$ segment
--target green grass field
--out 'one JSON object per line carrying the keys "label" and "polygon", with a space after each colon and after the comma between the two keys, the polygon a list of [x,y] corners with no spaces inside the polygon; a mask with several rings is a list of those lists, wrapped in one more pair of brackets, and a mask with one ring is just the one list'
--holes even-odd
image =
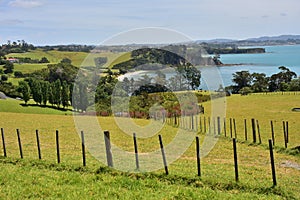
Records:
{"label": "green grass field", "polygon": [[[300,199],[299,187],[300,181],[300,156],[296,155],[290,155],[289,151],[292,147],[300,146],[300,131],[299,114],[291,111],[292,107],[299,107],[300,96],[296,95],[252,95],[246,96],[234,95],[227,98],[227,118],[235,118],[237,123],[239,173],[240,181],[235,183],[232,144],[231,139],[221,136],[214,148],[208,155],[201,160],[202,168],[202,178],[197,177],[195,150],[195,143],[191,144],[187,151],[175,162],[169,166],[170,175],[166,176],[163,169],[154,172],[137,174],[116,171],[105,167],[107,163],[102,163],[93,158],[89,153],[87,156],[87,167],[82,167],[80,138],[76,131],[73,117],[59,113],[55,115],[42,114],[42,108],[35,108],[25,107],[20,110],[13,100],[0,100],[0,127],[4,128],[8,158],[0,157],[0,199],[38,198],[83,199]],[[112,117],[98,117],[102,130],[111,130],[111,141],[118,146],[128,151],[133,151],[132,137],[125,134],[118,127]],[[262,140],[262,145],[253,145],[249,134],[249,141],[245,142],[243,138],[244,134],[243,123],[243,118],[248,119],[255,118],[260,121]],[[267,141],[270,137],[270,131],[269,120],[274,120],[276,141],[275,148],[275,160],[278,185],[273,188]],[[138,138],[139,152],[145,152],[159,148],[157,134],[147,139]],[[171,142],[178,128],[166,124],[160,132],[163,138],[165,146]],[[290,125],[290,133],[289,150],[283,150],[282,120],[288,120]],[[61,164],[56,164],[55,137],[55,130],[60,130]],[[19,152],[16,134],[16,128],[20,129],[23,148],[24,159],[19,159]],[[40,133],[42,160],[38,161],[35,134],[37,128]],[[210,116],[211,101],[203,104],[205,108],[205,116]],[[133,121],[142,126],[148,125],[149,121],[137,119]],[[205,135],[198,133],[202,142]],[[4,155],[1,147],[0,155]]]}

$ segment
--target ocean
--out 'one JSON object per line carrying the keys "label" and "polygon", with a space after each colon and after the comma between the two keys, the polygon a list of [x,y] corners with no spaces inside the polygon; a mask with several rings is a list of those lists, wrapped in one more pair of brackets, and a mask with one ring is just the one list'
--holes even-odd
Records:
{"label": "ocean", "polygon": [[262,54],[226,54],[220,55],[220,60],[225,64],[243,64],[241,65],[233,66],[229,66],[217,67],[220,73],[223,80],[225,86],[232,85],[232,74],[238,71],[246,70],[252,73],[255,72],[264,73],[269,76],[280,71],[277,67],[284,66],[295,72],[299,77],[300,73],[300,45],[286,45],[282,46],[261,46],[266,49],[266,53]]}
{"label": "ocean", "polygon": [[[245,70],[251,73],[255,72],[260,73],[264,73],[268,76],[279,72],[278,66],[284,66],[295,72],[300,77],[300,45],[285,45],[283,46],[258,46],[266,49],[266,53],[260,54],[221,54],[220,59],[224,64],[228,64],[228,66],[213,67],[209,66],[207,67],[203,67],[197,66],[201,71],[201,84],[199,89],[208,90],[217,90],[221,84],[224,88],[225,87],[233,84],[232,80],[234,72]],[[132,77],[136,80],[140,78],[143,74],[147,74],[148,76],[152,77],[156,76],[154,71],[136,71],[138,72],[129,73],[118,78],[121,80],[125,77],[131,78]],[[168,78],[174,75],[174,72],[165,71],[167,78]]]}

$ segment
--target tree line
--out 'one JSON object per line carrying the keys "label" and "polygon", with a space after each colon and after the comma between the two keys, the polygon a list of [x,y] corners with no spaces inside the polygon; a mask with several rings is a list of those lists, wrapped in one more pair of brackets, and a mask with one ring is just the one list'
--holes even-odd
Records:
{"label": "tree line", "polygon": [[297,74],[288,68],[284,66],[279,67],[280,72],[273,74],[269,77],[264,73],[251,73],[248,71],[244,71],[234,72],[232,80],[235,84],[225,88],[233,93],[239,93],[243,95],[254,92],[255,93],[260,92],[264,92],[287,91],[300,91],[300,78],[297,78]]}

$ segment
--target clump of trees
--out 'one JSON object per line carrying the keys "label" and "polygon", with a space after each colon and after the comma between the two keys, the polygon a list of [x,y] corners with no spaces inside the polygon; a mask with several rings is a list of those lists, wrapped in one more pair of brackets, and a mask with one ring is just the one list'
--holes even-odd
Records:
{"label": "clump of trees", "polygon": [[233,93],[239,93],[243,95],[246,95],[253,92],[264,92],[287,91],[300,91],[300,78],[297,78],[297,74],[284,66],[280,66],[279,69],[281,71],[268,77],[263,73],[252,73],[252,74],[248,71],[240,71],[233,74],[233,78],[232,80],[236,84],[225,88]]}

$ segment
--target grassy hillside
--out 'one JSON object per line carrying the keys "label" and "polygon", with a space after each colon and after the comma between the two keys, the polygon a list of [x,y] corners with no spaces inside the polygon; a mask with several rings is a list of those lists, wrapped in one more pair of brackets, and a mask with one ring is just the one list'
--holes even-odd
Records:
{"label": "grassy hillside", "polygon": [[[170,175],[165,177],[163,169],[152,173],[136,174],[125,173],[112,170],[105,167],[106,163],[100,163],[88,154],[86,168],[81,167],[81,145],[79,136],[76,132],[72,116],[31,114],[1,112],[0,125],[5,131],[8,158],[0,157],[0,182],[1,188],[0,198],[14,199],[19,198],[57,198],[70,199],[74,198],[87,199],[93,198],[98,199],[245,199],[300,199],[300,193],[298,192],[300,181],[300,157],[290,155],[286,152],[282,151],[281,130],[280,124],[282,120],[290,120],[290,146],[293,147],[300,144],[300,136],[297,132],[300,128],[298,113],[291,112],[291,108],[298,105],[299,95],[257,95],[243,96],[235,95],[227,98],[227,117],[235,118],[237,122],[238,138],[238,155],[240,179],[239,183],[235,183],[231,139],[221,137],[212,151],[202,161],[202,178],[196,177],[195,143],[175,162],[169,166]],[[111,130],[111,139],[113,143],[126,150],[133,151],[132,137],[122,132],[112,117],[98,117],[102,130]],[[261,122],[263,145],[255,145],[242,141],[243,131],[243,118],[249,119],[253,117]],[[275,158],[278,185],[273,189],[269,157],[266,141],[270,136],[268,123],[270,119],[276,120],[276,127],[275,131],[278,147],[276,147]],[[146,152],[150,150],[159,149],[157,134],[147,139],[138,139],[139,148],[140,152]],[[163,137],[165,145],[171,142],[178,127],[165,125],[160,133]],[[55,130],[60,130],[61,164],[56,164],[55,139]],[[42,161],[38,161],[37,156],[35,132],[39,128],[42,153]],[[20,160],[15,128],[19,128],[23,145],[24,159]],[[136,119],[135,122],[142,126],[148,125],[149,121]],[[207,117],[210,112],[210,102],[204,104]],[[202,142],[204,135],[198,134]],[[3,155],[2,148],[0,154]]]}

